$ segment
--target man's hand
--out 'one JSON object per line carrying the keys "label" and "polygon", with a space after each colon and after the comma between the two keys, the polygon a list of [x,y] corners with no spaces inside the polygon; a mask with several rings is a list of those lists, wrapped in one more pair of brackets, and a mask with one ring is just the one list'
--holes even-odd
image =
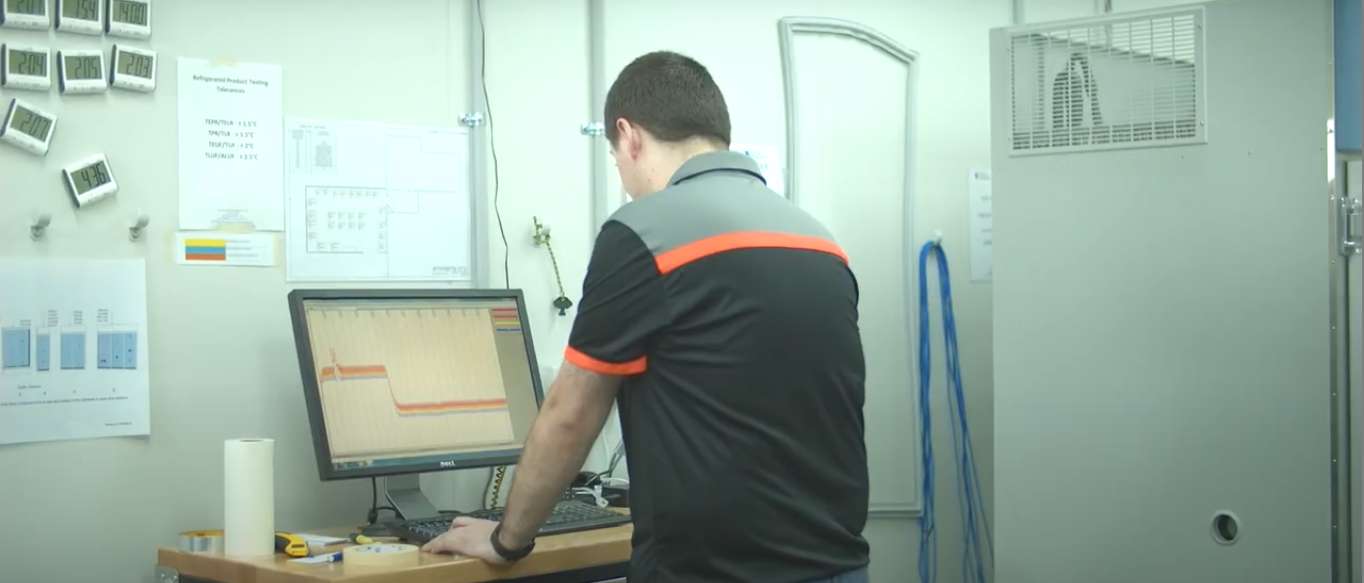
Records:
{"label": "man's hand", "polygon": [[482,520],[462,516],[454,519],[450,528],[447,532],[425,544],[421,550],[428,552],[446,554],[455,554],[480,559],[490,564],[501,565],[508,563],[492,548],[491,537],[497,523],[492,521]]}

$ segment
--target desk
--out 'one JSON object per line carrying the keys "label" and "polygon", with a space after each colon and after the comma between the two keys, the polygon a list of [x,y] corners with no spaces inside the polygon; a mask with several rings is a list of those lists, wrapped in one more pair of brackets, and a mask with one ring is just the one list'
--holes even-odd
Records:
{"label": "desk", "polygon": [[[508,566],[491,566],[477,559],[421,553],[419,566],[396,568],[352,568],[349,573],[344,562],[318,565],[294,564],[282,555],[254,558],[227,558],[221,555],[185,553],[173,548],[158,549],[157,582],[162,583],[484,583],[498,581],[512,581],[518,583],[587,583],[624,581],[631,551],[632,525],[624,526],[539,538],[533,553],[523,560]],[[343,537],[355,529],[307,532]],[[340,550],[347,545],[337,545],[328,549]]]}

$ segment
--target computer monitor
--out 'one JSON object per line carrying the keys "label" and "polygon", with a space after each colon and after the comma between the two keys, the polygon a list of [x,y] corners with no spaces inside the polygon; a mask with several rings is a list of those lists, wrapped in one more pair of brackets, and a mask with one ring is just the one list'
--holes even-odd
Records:
{"label": "computer monitor", "polygon": [[[324,480],[405,475],[512,464],[518,459],[544,396],[521,290],[450,290],[293,290],[288,297],[320,478]],[[419,487],[403,488],[405,494],[388,487],[388,497],[407,519],[434,512],[423,500],[408,500],[409,511],[404,512],[395,496],[420,495]]]}

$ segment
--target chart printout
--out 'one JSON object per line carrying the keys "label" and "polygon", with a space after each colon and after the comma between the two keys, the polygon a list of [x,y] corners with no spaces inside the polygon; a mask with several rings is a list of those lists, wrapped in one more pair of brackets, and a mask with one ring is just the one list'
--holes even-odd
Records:
{"label": "chart printout", "polygon": [[146,267],[143,259],[113,260],[0,259],[0,444],[139,435],[149,435],[149,361],[147,331]]}

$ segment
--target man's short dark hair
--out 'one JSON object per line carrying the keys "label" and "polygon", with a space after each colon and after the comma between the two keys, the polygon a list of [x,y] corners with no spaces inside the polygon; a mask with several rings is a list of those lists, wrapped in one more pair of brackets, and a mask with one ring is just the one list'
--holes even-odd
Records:
{"label": "man's short dark hair", "polygon": [[619,134],[615,125],[617,119],[623,118],[647,131],[659,141],[675,143],[697,138],[709,140],[724,148],[729,148],[731,139],[731,123],[726,103],[722,93],[705,67],[692,58],[671,51],[659,51],[640,56],[623,69],[608,92],[605,104],[605,133],[612,146],[618,142]]}

